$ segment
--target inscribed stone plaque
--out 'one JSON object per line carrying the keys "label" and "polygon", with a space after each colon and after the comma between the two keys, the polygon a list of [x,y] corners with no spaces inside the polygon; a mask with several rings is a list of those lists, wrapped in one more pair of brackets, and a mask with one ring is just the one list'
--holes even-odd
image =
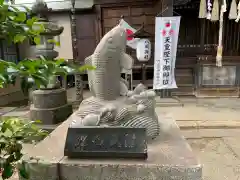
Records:
{"label": "inscribed stone plaque", "polygon": [[220,68],[218,67],[207,66],[203,66],[202,73],[202,79],[199,81],[202,82],[202,85],[209,86],[234,86],[236,83],[236,66],[224,66]]}
{"label": "inscribed stone plaque", "polygon": [[97,126],[93,127],[85,127],[79,128],[73,128],[69,126],[65,144],[64,155],[73,158],[88,158],[92,157],[97,158],[102,158],[106,157],[111,158],[136,158],[147,159],[147,155],[146,128],[137,128],[115,127],[101,127]]}

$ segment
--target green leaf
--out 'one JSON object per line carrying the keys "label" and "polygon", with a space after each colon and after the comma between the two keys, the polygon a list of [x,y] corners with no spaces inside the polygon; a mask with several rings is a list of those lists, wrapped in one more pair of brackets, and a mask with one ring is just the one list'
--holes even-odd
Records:
{"label": "green leaf", "polygon": [[41,85],[45,87],[47,87],[48,83],[48,79],[43,76],[35,74],[33,74],[32,77],[34,80],[38,88],[40,88]]}
{"label": "green leaf", "polygon": [[36,120],[35,123],[39,123],[39,124],[43,122],[40,120]]}
{"label": "green leaf", "polygon": [[34,30],[30,32],[36,36],[37,35],[38,35],[45,30],[45,28],[43,24],[39,23],[34,23],[33,27],[32,27],[33,29]]}
{"label": "green leaf", "polygon": [[65,59],[57,59],[55,62],[56,65],[58,66],[64,63],[65,61]]}
{"label": "green leaf", "polygon": [[16,34],[14,37],[14,43],[20,43],[18,42],[22,43],[26,38],[26,36],[20,34]]}
{"label": "green leaf", "polygon": [[5,0],[0,0],[0,5],[3,5],[4,1]]}
{"label": "green leaf", "polygon": [[58,67],[57,67],[55,71],[55,75],[60,75],[61,76],[66,77],[68,73],[64,68]]}
{"label": "green leaf", "polygon": [[15,18],[15,13],[10,11],[11,12],[7,12],[7,17],[12,20],[16,19]]}
{"label": "green leaf", "polygon": [[34,22],[34,20],[32,19],[28,19],[26,23],[28,25],[26,26],[32,27]]}
{"label": "green leaf", "polygon": [[48,42],[49,43],[55,44],[56,46],[60,46],[60,42],[53,39],[49,39]]}
{"label": "green leaf", "polygon": [[9,9],[11,9],[11,11],[19,13],[17,12],[20,12],[19,8],[18,8],[13,5],[9,5]]}
{"label": "green leaf", "polygon": [[[0,12],[0,21],[1,23],[5,21],[6,21],[7,17],[7,14],[3,12]],[[2,11],[2,8],[1,9]]]}
{"label": "green leaf", "polygon": [[54,73],[55,72],[55,68],[57,67],[55,63],[52,61],[46,61],[46,65],[47,69],[46,67],[46,73],[49,75]]}
{"label": "green leaf", "polygon": [[28,172],[27,172],[25,168],[20,168],[19,171],[20,176],[25,179],[29,179],[29,177],[30,177]]}
{"label": "green leaf", "polygon": [[37,24],[41,27],[40,28],[38,32],[39,33],[44,31],[45,29],[44,25],[42,24]]}
{"label": "green leaf", "polygon": [[3,133],[5,133],[7,129],[7,125],[4,121],[4,123],[2,123],[0,127],[0,131]]}
{"label": "green leaf", "polygon": [[23,93],[23,94],[27,96],[28,95],[29,85],[29,84],[26,78],[22,78],[21,81],[21,89]]}
{"label": "green leaf", "polygon": [[0,81],[5,82],[6,82],[6,78],[1,74],[0,75]]}
{"label": "green leaf", "polygon": [[25,21],[26,21],[26,13],[24,12],[17,12],[17,17],[16,15],[15,21],[22,23]]}
{"label": "green leaf", "polygon": [[88,70],[94,70],[97,68],[94,66],[88,65],[84,65],[79,68],[77,69],[81,72]]}
{"label": "green leaf", "polygon": [[15,156],[13,154],[9,154],[7,158],[6,157],[6,162],[9,163],[11,163],[15,161]]}
{"label": "green leaf", "polygon": [[60,47],[60,42],[58,41],[56,41],[55,44],[57,47]]}
{"label": "green leaf", "polygon": [[27,23],[27,26],[31,27],[35,24],[34,23],[38,21],[38,18],[36,17],[32,17],[32,18],[27,20],[26,25]]}
{"label": "green leaf", "polygon": [[26,12],[30,13],[31,11],[28,7],[24,6],[20,6],[23,7],[26,11]]}
{"label": "green leaf", "polygon": [[[15,169],[17,169],[19,173],[19,175],[26,179],[30,178],[29,177],[29,167],[26,162],[20,161],[20,164],[19,161],[23,155],[22,151],[23,147],[23,143],[29,143],[33,141],[38,141],[43,139],[47,135],[46,131],[40,129],[36,126],[34,121],[28,121],[18,118],[11,117],[9,118],[2,118],[0,121],[0,156],[0,167],[2,171],[0,173],[0,180],[2,176],[3,180],[10,178],[13,174]],[[10,131],[11,132],[11,136],[7,135]]]}
{"label": "green leaf", "polygon": [[20,164],[19,162],[18,167],[18,171],[21,177],[25,179],[29,179],[30,177],[30,176],[27,170],[26,164],[27,163],[23,162]]}
{"label": "green leaf", "polygon": [[40,37],[34,37],[34,40],[35,44],[39,45],[41,42],[41,41]]}
{"label": "green leaf", "polygon": [[5,13],[5,12],[9,12],[8,11],[11,6],[10,6],[7,4],[3,4],[1,7],[1,11]]}
{"label": "green leaf", "polygon": [[22,74],[22,73],[26,75],[27,73],[28,77],[32,74],[36,73],[38,69],[42,66],[42,60],[38,60],[40,59],[36,60],[26,59],[24,60],[19,62],[17,66],[18,69],[20,69],[20,74]]}
{"label": "green leaf", "polygon": [[13,174],[14,170],[12,169],[14,169],[12,165],[11,164],[7,164],[4,168],[3,172],[2,173],[2,177],[4,180],[10,178]]}

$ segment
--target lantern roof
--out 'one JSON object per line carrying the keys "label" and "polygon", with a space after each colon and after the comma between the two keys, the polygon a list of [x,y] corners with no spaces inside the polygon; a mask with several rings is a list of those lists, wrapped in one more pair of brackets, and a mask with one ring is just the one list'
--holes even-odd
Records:
{"label": "lantern roof", "polygon": [[144,24],[142,24],[142,26],[133,34],[128,37],[141,38],[148,38],[154,36],[152,34],[144,30]]}

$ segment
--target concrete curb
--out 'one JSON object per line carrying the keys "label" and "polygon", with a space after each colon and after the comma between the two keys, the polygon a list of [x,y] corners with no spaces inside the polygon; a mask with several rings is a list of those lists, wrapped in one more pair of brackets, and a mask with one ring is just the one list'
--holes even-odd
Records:
{"label": "concrete curb", "polygon": [[17,107],[0,107],[0,116],[2,116],[6,114],[16,110],[17,109],[19,108]]}
{"label": "concrete curb", "polygon": [[186,139],[193,139],[210,138],[220,138],[233,137],[238,137],[240,133],[240,129],[189,129],[187,130],[181,130],[181,132]]}
{"label": "concrete curb", "polygon": [[212,121],[214,120],[185,120],[187,121],[181,120],[176,120],[177,123],[181,130],[196,129],[240,129],[240,120],[238,121],[228,120],[224,121],[220,120],[221,121],[216,120]]}

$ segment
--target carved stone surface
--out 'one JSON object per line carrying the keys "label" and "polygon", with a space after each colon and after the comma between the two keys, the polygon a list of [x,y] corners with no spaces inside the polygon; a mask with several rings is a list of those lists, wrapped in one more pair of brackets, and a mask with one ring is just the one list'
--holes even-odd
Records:
{"label": "carved stone surface", "polygon": [[68,128],[68,130],[64,152],[64,155],[71,158],[132,158],[130,159],[137,158],[146,159],[147,157],[146,129],[142,128],[135,128],[113,127],[104,127],[96,126],[98,127],[88,126],[90,127],[76,128]]}
{"label": "carved stone surface", "polygon": [[[125,53],[126,47],[126,37],[125,30],[119,26],[116,26],[104,36],[96,48],[93,54],[85,60],[87,64],[95,66],[96,70],[88,72],[90,89],[97,98],[103,100],[114,100],[120,96],[121,89],[125,89],[127,91],[128,89],[125,83],[120,74],[122,69],[130,70],[133,64],[133,60],[130,56]],[[125,93],[121,95],[126,95],[127,92],[123,93]]]}
{"label": "carved stone surface", "polygon": [[159,134],[159,125],[158,118],[155,112],[155,92],[152,90],[145,90],[147,89],[143,84],[139,84],[134,91],[128,91],[128,83],[120,77],[122,70],[128,70],[132,69],[133,63],[133,59],[125,53],[126,47],[126,34],[124,29],[119,25],[115,27],[104,36],[96,48],[93,54],[85,59],[86,64],[95,66],[97,70],[88,71],[88,78],[90,89],[94,96],[86,99],[80,104],[79,109],[74,116],[74,120],[72,124],[73,127],[92,126],[120,126],[125,127],[146,128],[147,135],[148,139],[155,139]]}
{"label": "carved stone surface", "polygon": [[[27,152],[27,155],[24,156],[24,160],[28,161],[33,168],[30,168],[30,180],[62,179],[65,180],[100,180],[98,179],[107,180],[119,180],[123,179],[128,180],[140,179],[145,180],[201,180],[202,174],[202,167],[199,163],[187,142],[180,133],[180,130],[175,122],[173,122],[166,127],[162,127],[160,136],[156,138],[154,142],[148,145],[148,160],[120,159],[81,159],[81,160],[64,157],[64,140],[66,137],[68,128],[72,121],[73,115],[68,120],[64,122],[59,126],[45,139]],[[31,157],[40,158],[39,162],[33,161]]]}
{"label": "carved stone surface", "polygon": [[32,105],[30,108],[30,116],[31,120],[35,121],[36,120],[41,120],[41,122],[45,125],[51,125],[60,123],[67,119],[72,113],[72,105],[70,104],[66,104],[64,105],[59,107],[47,109],[36,108]]}
{"label": "carved stone surface", "polygon": [[62,89],[55,89],[51,90],[39,90],[33,91],[33,103],[30,108],[30,116],[31,120],[41,120],[43,124],[47,124],[47,125],[60,123],[61,122],[67,119],[72,113],[72,105],[67,103],[66,92],[66,90]]}
{"label": "carved stone surface", "polygon": [[62,89],[48,90],[37,90],[33,91],[33,103],[35,108],[40,108],[44,109],[49,108],[55,108],[67,104],[66,90],[61,88]]}
{"label": "carved stone surface", "polygon": [[53,50],[48,50],[36,49],[35,55],[38,57],[38,56],[42,56],[47,57],[50,59],[52,59],[56,58],[59,54],[57,51]]}

